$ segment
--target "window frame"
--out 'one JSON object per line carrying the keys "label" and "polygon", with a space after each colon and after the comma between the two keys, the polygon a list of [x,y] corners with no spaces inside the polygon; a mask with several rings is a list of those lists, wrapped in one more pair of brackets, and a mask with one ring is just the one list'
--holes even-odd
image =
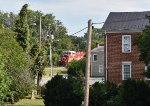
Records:
{"label": "window frame", "polygon": [[[131,41],[132,43],[131,39],[131,35],[122,35],[122,53],[131,53]],[[125,48],[124,38],[126,37],[129,37],[130,38],[129,47],[130,50],[129,51],[125,51],[124,47]]]}
{"label": "window frame", "polygon": [[[93,62],[96,62],[98,59],[98,55],[97,54],[93,54]],[[94,57],[94,56],[97,56],[96,61]]]}
{"label": "window frame", "polygon": [[[103,65],[99,65],[99,73],[102,73],[100,74],[104,73],[104,66]],[[100,70],[101,68],[102,72]]]}
{"label": "window frame", "polygon": [[124,62],[122,62],[122,80],[127,80],[128,78],[127,79],[124,78],[125,74],[124,76],[124,65],[130,65],[130,77],[129,78],[133,78],[132,77],[132,62],[128,61]]}

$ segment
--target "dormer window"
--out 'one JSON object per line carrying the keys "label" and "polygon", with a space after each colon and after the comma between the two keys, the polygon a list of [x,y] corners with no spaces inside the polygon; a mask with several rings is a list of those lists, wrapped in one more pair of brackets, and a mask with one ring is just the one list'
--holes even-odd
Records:
{"label": "dormer window", "polygon": [[122,52],[125,53],[131,53],[131,35],[122,35]]}

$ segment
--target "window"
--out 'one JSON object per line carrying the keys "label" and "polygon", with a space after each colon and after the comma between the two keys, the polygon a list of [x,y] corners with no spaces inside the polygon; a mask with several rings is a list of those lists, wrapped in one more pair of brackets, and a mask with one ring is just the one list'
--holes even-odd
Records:
{"label": "window", "polygon": [[93,56],[93,61],[97,61],[97,55],[95,53]]}
{"label": "window", "polygon": [[131,35],[123,35],[122,38],[122,52],[125,53],[131,53]]}
{"label": "window", "polygon": [[103,65],[99,65],[99,73],[103,73]]}
{"label": "window", "polygon": [[126,80],[130,78],[131,78],[131,62],[123,62],[122,65],[122,80]]}

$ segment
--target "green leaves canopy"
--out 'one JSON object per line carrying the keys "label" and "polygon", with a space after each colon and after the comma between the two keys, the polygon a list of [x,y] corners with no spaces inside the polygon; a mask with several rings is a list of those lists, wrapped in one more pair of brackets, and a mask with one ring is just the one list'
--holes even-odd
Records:
{"label": "green leaves canopy", "polygon": [[22,8],[19,14],[19,18],[16,22],[15,29],[15,31],[17,35],[16,39],[19,44],[23,49],[25,51],[29,49],[29,30],[27,20],[27,12],[28,4],[25,4]]}

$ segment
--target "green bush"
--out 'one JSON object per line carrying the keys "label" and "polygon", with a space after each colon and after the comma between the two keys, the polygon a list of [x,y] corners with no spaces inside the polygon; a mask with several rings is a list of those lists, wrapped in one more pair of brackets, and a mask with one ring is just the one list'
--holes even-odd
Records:
{"label": "green bush", "polygon": [[80,83],[74,79],[71,78],[67,79],[62,78],[62,76],[60,76],[56,75],[52,80],[47,83],[46,86],[44,93],[45,96],[43,97],[45,106],[80,106],[82,104],[83,98],[82,87]]}
{"label": "green bush", "polygon": [[124,81],[122,86],[121,89],[122,101],[123,99],[124,106],[149,106],[150,102],[150,87],[148,83],[140,80],[137,81],[133,80],[128,80]]}
{"label": "green bush", "polygon": [[[89,103],[90,105],[88,106],[112,106],[109,104],[113,104],[110,102],[115,102],[113,101],[115,100],[111,99],[118,95],[118,90],[117,86],[113,84],[108,82],[106,83],[101,83],[97,82],[91,86],[90,89],[90,99]],[[115,106],[117,106],[116,104]]]}
{"label": "green bush", "polygon": [[5,70],[3,69],[4,67],[2,56],[0,54],[0,105],[2,105],[3,101],[6,96],[7,92],[8,94],[10,84],[11,82],[9,79],[9,78]]}
{"label": "green bush", "polygon": [[67,67],[67,71],[68,75],[72,77],[76,77],[82,79],[83,79],[84,75],[85,75],[85,71],[86,63],[85,59],[82,59],[77,61],[75,60],[71,61],[68,65]]}

